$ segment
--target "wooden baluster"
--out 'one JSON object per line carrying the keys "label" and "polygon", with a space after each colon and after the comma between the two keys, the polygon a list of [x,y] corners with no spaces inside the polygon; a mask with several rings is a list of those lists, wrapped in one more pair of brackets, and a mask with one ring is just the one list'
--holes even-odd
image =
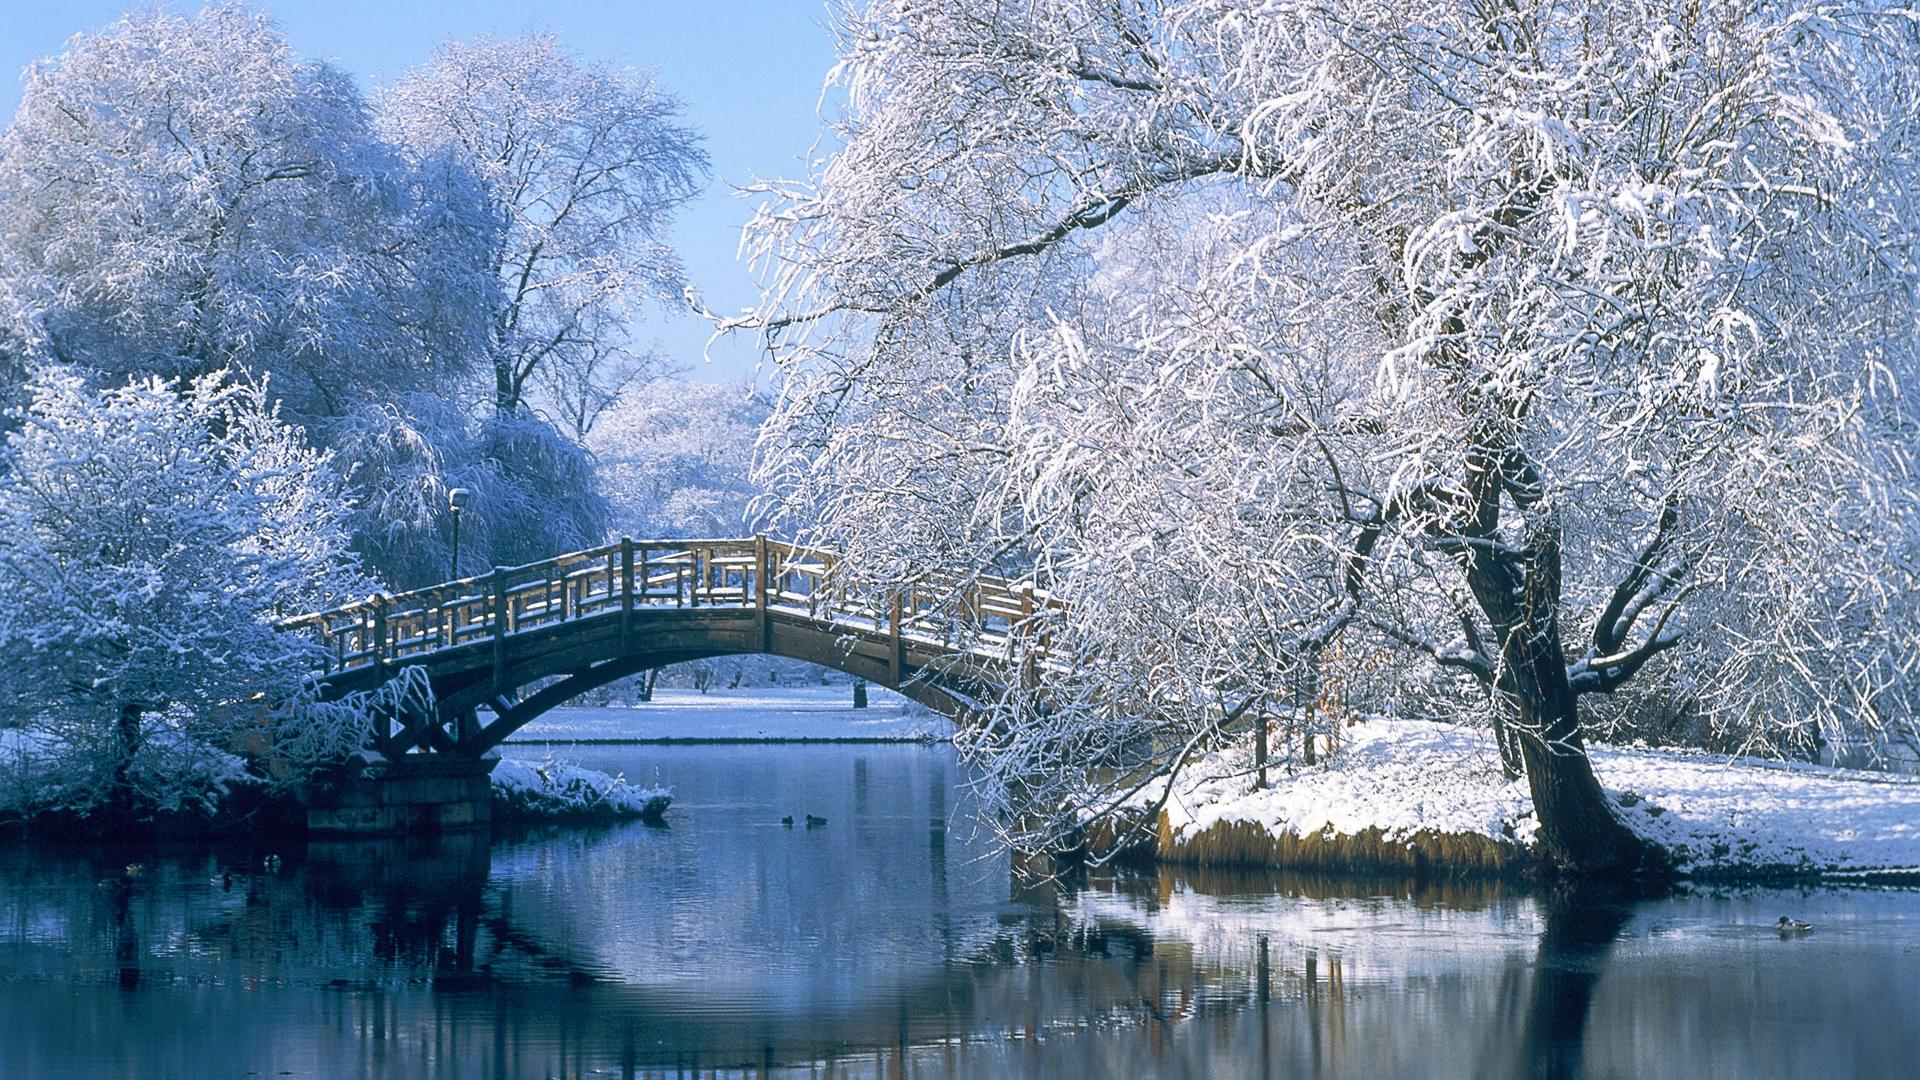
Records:
{"label": "wooden baluster", "polygon": [[372,652],[373,662],[377,665],[384,666],[386,660],[385,649],[387,623],[384,596],[377,595],[373,598],[372,615],[373,641]]}
{"label": "wooden baluster", "polygon": [[764,534],[756,534],[755,541],[754,591],[756,620],[759,630],[761,651],[771,652],[772,635],[768,612],[770,582],[769,573],[771,555]]}

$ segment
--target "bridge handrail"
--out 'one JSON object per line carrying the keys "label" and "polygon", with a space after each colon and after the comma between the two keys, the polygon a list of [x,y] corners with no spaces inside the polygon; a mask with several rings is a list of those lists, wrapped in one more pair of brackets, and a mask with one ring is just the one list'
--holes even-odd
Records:
{"label": "bridge handrail", "polygon": [[1046,633],[1035,617],[1060,605],[1032,583],[987,576],[930,575],[900,590],[883,593],[849,587],[835,552],[755,536],[707,539],[630,539],[395,594],[378,594],[336,608],[286,619],[278,627],[315,634],[323,649],[326,671],[358,668],[595,615],[657,606],[746,608],[796,613],[830,624],[862,622],[892,638],[936,642],[955,650],[988,647],[1011,659],[1018,638],[1030,657],[1045,652]]}

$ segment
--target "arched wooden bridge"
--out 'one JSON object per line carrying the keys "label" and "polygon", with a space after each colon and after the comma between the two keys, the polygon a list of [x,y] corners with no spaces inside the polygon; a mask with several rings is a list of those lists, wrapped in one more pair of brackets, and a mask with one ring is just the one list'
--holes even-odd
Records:
{"label": "arched wooden bridge", "polygon": [[627,541],[396,595],[388,595],[287,621],[282,627],[313,636],[323,651],[322,692],[328,699],[379,687],[402,667],[419,666],[433,684],[433,711],[392,717],[375,732],[375,747],[389,758],[425,751],[478,758],[541,713],[584,692],[651,668],[723,655],[765,653],[822,664],[892,688],[946,715],[959,716],[1036,660],[1039,641],[1026,630],[1046,600],[1026,585],[993,578],[929,582],[902,593],[876,595],[847,589],[833,555],[759,536],[745,539]]}

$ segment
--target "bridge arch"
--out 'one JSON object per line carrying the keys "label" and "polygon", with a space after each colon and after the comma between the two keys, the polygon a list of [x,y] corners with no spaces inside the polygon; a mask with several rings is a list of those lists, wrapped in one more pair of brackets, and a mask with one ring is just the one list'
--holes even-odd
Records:
{"label": "bridge arch", "polygon": [[[1047,602],[1026,586],[996,579],[932,582],[902,593],[877,596],[844,588],[833,555],[757,537],[726,540],[622,542],[394,596],[383,596],[283,624],[316,640],[324,657],[319,683],[326,698],[377,687],[401,667],[421,667],[436,691],[432,715],[394,716],[375,734],[376,748],[389,756],[422,751],[478,757],[546,710],[589,690],[654,667],[726,655],[767,654],[820,664],[889,687],[947,716],[961,717],[1040,657],[1042,638],[1031,629]],[[479,719],[482,706],[493,711],[489,723]]]}

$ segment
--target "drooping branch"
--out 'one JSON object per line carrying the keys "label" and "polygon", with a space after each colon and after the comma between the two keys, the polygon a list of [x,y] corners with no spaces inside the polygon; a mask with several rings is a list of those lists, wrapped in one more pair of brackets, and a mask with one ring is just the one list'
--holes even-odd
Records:
{"label": "drooping branch", "polygon": [[1495,662],[1474,646],[1445,645],[1414,633],[1388,619],[1369,618],[1366,623],[1389,637],[1426,655],[1439,665],[1467,672],[1489,687],[1496,685],[1497,669]]}

